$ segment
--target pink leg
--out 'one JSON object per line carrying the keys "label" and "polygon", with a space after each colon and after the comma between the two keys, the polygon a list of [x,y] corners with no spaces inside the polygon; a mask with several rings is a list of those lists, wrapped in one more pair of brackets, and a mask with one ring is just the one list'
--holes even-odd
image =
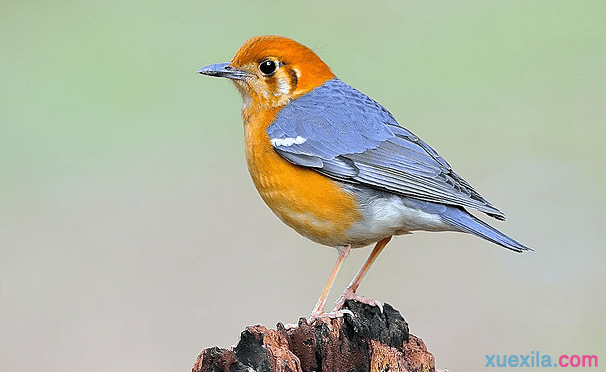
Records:
{"label": "pink leg", "polygon": [[370,255],[346,289],[342,295],[336,303],[336,305],[332,312],[337,312],[342,310],[346,300],[350,299],[354,299],[358,301],[372,305],[380,305],[379,303],[371,299],[359,296],[356,293],[362,279],[376,259],[391,239],[391,236],[378,241]]}
{"label": "pink leg", "polygon": [[326,299],[329,294],[334,281],[343,263],[348,256],[350,251],[350,246],[346,246],[342,247],[337,247],[338,253],[338,257],[334,267],[331,273],[327,283],[312,312],[311,317],[312,319],[321,316],[324,312],[324,307]]}

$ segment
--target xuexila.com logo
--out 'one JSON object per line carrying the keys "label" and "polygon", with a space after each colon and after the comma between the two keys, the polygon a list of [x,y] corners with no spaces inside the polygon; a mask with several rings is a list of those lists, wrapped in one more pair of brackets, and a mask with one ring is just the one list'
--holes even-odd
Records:
{"label": "xuexila.com logo", "polygon": [[595,355],[568,355],[564,354],[557,357],[552,360],[551,356],[547,354],[542,355],[537,351],[533,351],[527,355],[485,355],[487,361],[485,367],[558,367],[598,367],[598,357]]}

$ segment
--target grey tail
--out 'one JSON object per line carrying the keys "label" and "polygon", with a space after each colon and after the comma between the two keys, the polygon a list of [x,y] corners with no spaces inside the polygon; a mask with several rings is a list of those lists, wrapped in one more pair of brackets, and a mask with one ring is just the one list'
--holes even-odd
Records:
{"label": "grey tail", "polygon": [[442,219],[446,222],[454,226],[459,231],[469,233],[485,239],[513,251],[520,253],[527,251],[533,251],[533,249],[527,247],[502,233],[486,223],[472,215],[462,208],[448,208],[447,212],[441,215]]}

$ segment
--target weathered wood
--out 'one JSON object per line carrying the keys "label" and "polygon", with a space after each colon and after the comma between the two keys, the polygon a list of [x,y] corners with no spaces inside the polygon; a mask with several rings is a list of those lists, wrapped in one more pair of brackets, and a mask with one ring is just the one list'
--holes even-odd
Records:
{"label": "weathered wood", "polygon": [[298,325],[286,328],[282,323],[278,323],[276,329],[268,329],[262,325],[249,326],[242,332],[237,346],[230,349],[214,347],[203,350],[192,368],[193,372],[247,372],[251,371],[276,372],[339,371],[383,371],[432,372],[436,370],[434,358],[420,338],[409,334],[408,325],[398,311],[385,303],[382,313],[378,307],[347,300],[346,306],[353,314],[334,319],[328,318],[317,319],[310,325],[304,317],[300,319]]}

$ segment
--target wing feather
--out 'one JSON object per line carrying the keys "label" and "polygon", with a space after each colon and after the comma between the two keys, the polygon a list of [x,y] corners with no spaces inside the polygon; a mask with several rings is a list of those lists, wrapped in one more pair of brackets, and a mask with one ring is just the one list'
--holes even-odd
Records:
{"label": "wing feather", "polygon": [[369,97],[337,79],[333,80],[292,101],[280,111],[275,121],[268,127],[267,132],[271,140],[303,138],[303,141],[275,141],[274,149],[283,157],[294,164],[312,168],[329,177],[345,182],[362,184],[404,196],[427,201],[477,209],[499,219],[505,219],[504,214],[486,200],[468,183],[454,172],[446,161],[432,148],[407,129],[400,126],[387,110]]}

